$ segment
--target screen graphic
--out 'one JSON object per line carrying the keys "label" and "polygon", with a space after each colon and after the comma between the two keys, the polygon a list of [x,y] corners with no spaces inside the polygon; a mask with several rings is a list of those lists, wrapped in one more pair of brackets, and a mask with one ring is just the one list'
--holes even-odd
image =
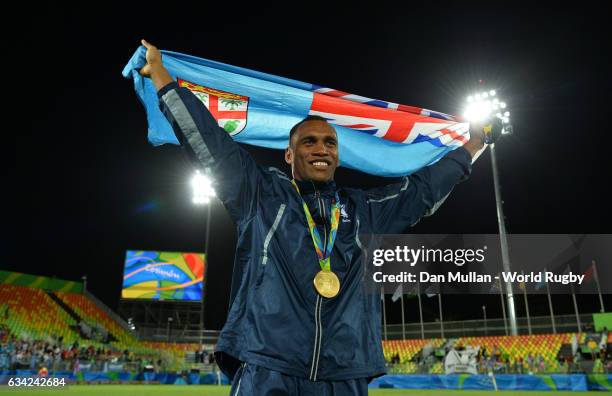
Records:
{"label": "screen graphic", "polygon": [[123,281],[122,298],[131,299],[201,301],[202,295],[205,260],[204,254],[196,253],[163,252],[153,251],[130,251],[126,253],[125,267]]}

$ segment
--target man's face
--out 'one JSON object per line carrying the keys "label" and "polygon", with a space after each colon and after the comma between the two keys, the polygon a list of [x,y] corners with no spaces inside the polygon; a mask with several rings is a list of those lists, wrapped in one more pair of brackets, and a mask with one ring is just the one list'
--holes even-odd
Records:
{"label": "man's face", "polygon": [[338,145],[336,132],[333,127],[326,122],[318,120],[311,120],[300,125],[291,140],[290,146],[285,153],[285,159],[288,164],[291,164],[293,176],[297,180],[321,182],[326,182],[332,180],[339,161],[338,158]]}

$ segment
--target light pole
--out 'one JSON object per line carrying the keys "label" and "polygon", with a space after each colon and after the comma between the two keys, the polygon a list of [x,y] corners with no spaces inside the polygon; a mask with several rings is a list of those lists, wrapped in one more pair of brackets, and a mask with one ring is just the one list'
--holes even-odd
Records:
{"label": "light pole", "polygon": [[[212,187],[212,181],[208,176],[203,174],[198,169],[192,179],[193,195],[192,202],[197,205],[207,205],[206,236],[205,235],[204,257],[205,269],[204,280],[208,267],[208,253],[210,229],[211,207],[211,199],[217,195]],[[200,344],[203,344],[204,319],[204,286],[202,289],[200,317]]]}
{"label": "light pole", "polygon": [[167,320],[167,342],[170,342],[171,336],[171,324],[173,320],[173,318],[172,317],[168,317]]}
{"label": "light pole", "polygon": [[[501,120],[503,127],[501,133],[508,134],[512,132],[512,127],[510,123],[510,112],[506,110],[507,104],[499,99],[495,90],[480,93],[467,97],[467,105],[464,115],[467,120],[472,121],[484,121],[496,116]],[[495,144],[490,144],[491,158],[498,222],[502,259],[502,267],[504,272],[510,273],[510,264],[509,253],[501,193],[495,150]],[[505,282],[505,290],[510,326],[511,335],[518,335],[518,331],[512,284],[509,282]]]}
{"label": "light pole", "polygon": [[486,307],[484,304],[482,307],[483,313],[484,331],[485,336],[487,336],[487,320],[486,311]]}

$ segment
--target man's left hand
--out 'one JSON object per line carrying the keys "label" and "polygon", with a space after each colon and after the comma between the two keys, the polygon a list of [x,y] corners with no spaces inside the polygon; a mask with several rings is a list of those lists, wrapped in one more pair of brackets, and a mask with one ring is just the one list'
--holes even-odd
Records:
{"label": "man's left hand", "polygon": [[481,151],[485,144],[493,144],[499,137],[503,128],[500,118],[490,118],[484,121],[474,122],[470,123],[470,140],[463,147],[474,157],[480,151]]}
{"label": "man's left hand", "polygon": [[480,122],[471,122],[470,125],[470,140],[462,147],[467,150],[473,158],[484,147],[485,137],[484,127],[486,123]]}

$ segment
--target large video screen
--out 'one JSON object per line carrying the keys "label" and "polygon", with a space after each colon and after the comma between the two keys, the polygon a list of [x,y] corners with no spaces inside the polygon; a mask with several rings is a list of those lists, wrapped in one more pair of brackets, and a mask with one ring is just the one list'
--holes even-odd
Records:
{"label": "large video screen", "polygon": [[201,301],[202,295],[205,260],[204,254],[196,253],[165,252],[151,251],[130,251],[126,253],[125,267],[123,281],[122,298],[131,299],[173,300],[192,301]]}

